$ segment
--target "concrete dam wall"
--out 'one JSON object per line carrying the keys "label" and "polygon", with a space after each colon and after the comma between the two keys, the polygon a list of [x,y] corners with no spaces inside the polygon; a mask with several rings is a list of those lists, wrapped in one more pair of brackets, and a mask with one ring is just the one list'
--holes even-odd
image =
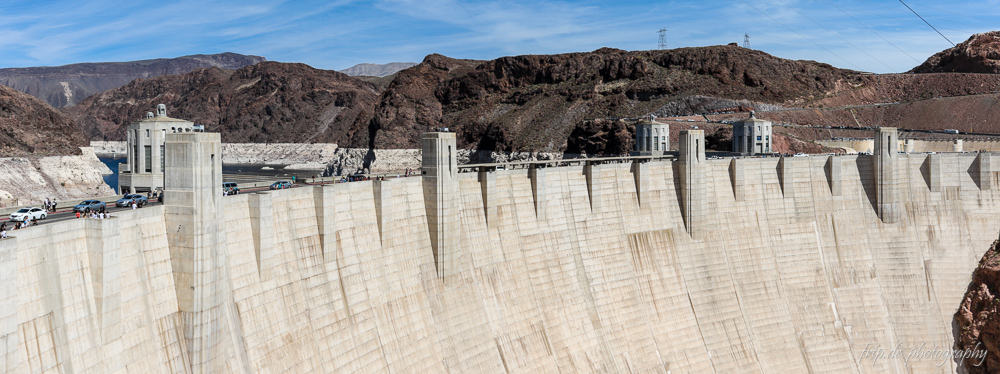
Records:
{"label": "concrete dam wall", "polygon": [[[870,350],[952,348],[952,320],[981,251],[998,236],[1000,197],[988,154],[895,155],[888,163],[876,156],[857,156],[706,160],[682,143],[681,160],[456,173],[453,165],[424,160],[425,177],[339,184],[221,197],[211,171],[194,171],[183,183],[169,180],[166,205],[124,212],[105,220],[75,220],[27,228],[0,242],[0,371],[16,373],[89,373],[524,372],[899,372],[955,372],[957,363],[949,359],[871,358]],[[202,134],[189,133],[168,141],[168,162],[198,161]],[[179,143],[193,138],[194,151]]]}

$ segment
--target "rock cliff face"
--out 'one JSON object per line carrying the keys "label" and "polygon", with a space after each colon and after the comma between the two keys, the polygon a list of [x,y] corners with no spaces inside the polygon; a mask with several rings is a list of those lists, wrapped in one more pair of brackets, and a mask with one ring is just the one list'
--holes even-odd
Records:
{"label": "rock cliff face", "polygon": [[417,65],[417,63],[407,62],[393,62],[386,64],[380,64],[364,63],[355,65],[347,69],[341,70],[339,71],[350,76],[360,76],[383,77],[394,74],[404,69]]}
{"label": "rock cliff face", "polygon": [[958,327],[958,338],[956,344],[960,350],[987,352],[985,358],[967,359],[964,363],[968,372],[973,374],[986,373],[1000,373],[1000,242],[994,242],[993,246],[985,253],[981,259],[959,309],[955,316]]}
{"label": "rock cliff face", "polygon": [[[604,131],[585,123],[585,119],[615,117],[637,117],[675,106],[676,102],[693,95],[783,103],[801,102],[829,91],[849,88],[851,82],[862,81],[862,77],[854,72],[814,62],[785,60],[757,51],[730,45],[657,51],[625,51],[607,48],[587,53],[506,57],[484,62],[460,61],[437,55],[428,56],[419,66],[402,71],[384,93],[372,121],[371,132],[372,145],[377,148],[414,147],[419,138],[413,135],[441,125],[458,132],[460,147],[504,151],[532,150],[557,151],[571,147],[567,138],[601,136],[592,131]],[[691,107],[681,106],[669,114],[691,113]]]}
{"label": "rock cliff face", "polygon": [[38,99],[5,86],[0,86],[0,157],[32,155],[67,155],[80,154],[80,147],[87,146],[87,140],[82,131],[76,127],[71,119]]}
{"label": "rock cliff face", "polygon": [[[557,152],[617,155],[631,150],[629,127],[615,122],[615,118],[634,118],[648,115],[675,116],[719,112],[744,112],[755,109],[774,121],[815,125],[894,126],[941,129],[942,120],[951,128],[982,131],[990,123],[981,110],[964,110],[961,104],[921,102],[931,98],[992,93],[1000,83],[1000,74],[924,74],[869,75],[816,62],[783,59],[758,51],[730,45],[653,51],[626,51],[604,48],[592,52],[504,57],[489,61],[459,60],[432,53],[419,64],[386,77],[362,77],[366,81],[294,64],[265,63],[231,72],[219,69],[200,70],[183,75],[142,80],[101,95],[68,110],[93,140],[121,139],[121,128],[160,102],[168,103],[172,115],[208,124],[209,131],[221,131],[226,142],[331,142],[349,148],[418,149],[421,132],[445,126],[458,134],[459,148],[508,152]],[[949,114],[948,118],[925,121],[906,117],[899,113],[925,113]],[[789,137],[787,150],[804,150],[812,147]],[[770,109],[806,108],[810,111],[780,111],[763,114]],[[838,107],[874,104],[872,107],[829,110]],[[989,44],[981,36],[976,45]]]}
{"label": "rock cliff face", "polygon": [[169,116],[186,119],[205,125],[207,131],[220,132],[224,142],[235,143],[253,142],[366,144],[368,123],[378,92],[377,86],[334,71],[318,70],[303,64],[264,62],[234,71],[217,68],[200,69],[187,74],[136,80],[125,86],[96,95],[66,110],[93,140],[123,140],[124,128],[160,103],[167,104]]}
{"label": "rock cliff face", "polygon": [[935,54],[919,66],[910,71],[914,73],[947,72],[984,73],[995,74],[1000,73],[1000,31],[993,31],[973,35],[967,40],[953,47]]}
{"label": "rock cliff face", "polygon": [[39,205],[46,198],[54,198],[58,201],[99,197],[114,195],[114,191],[105,183],[102,176],[113,172],[97,158],[91,148],[84,146],[82,154],[69,156],[25,157],[0,157],[0,198],[0,207],[30,205]]}
{"label": "rock cliff face", "polygon": [[83,63],[52,67],[37,67],[0,69],[0,83],[39,98],[54,107],[65,107],[74,105],[93,94],[119,87],[137,78],[149,78],[164,75],[173,75],[186,73],[199,68],[212,67],[235,69],[265,61],[264,57],[243,55],[232,53],[223,53],[210,55],[194,55],[175,58],[146,60],[127,62]]}

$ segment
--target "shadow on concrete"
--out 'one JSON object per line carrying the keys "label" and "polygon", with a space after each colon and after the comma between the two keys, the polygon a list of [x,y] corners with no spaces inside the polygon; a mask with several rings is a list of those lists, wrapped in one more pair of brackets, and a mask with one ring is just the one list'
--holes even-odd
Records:
{"label": "shadow on concrete", "polygon": [[874,178],[874,156],[858,156],[856,159],[856,165],[859,172],[859,179],[864,190],[867,198],[873,210],[878,214],[876,191],[876,184]]}
{"label": "shadow on concrete", "polygon": [[978,189],[982,190],[982,186],[983,182],[979,173],[980,167],[980,159],[978,156],[970,165],[967,171],[969,175],[972,179],[976,185]]}
{"label": "shadow on concrete", "polygon": [[785,166],[785,162],[789,162],[784,158],[786,157],[781,157],[776,165],[776,173],[778,177],[779,184],[783,197],[787,197],[788,194],[786,188],[791,186],[786,186],[786,177],[784,172]]}
{"label": "shadow on concrete", "polygon": [[672,162],[671,164],[672,168],[674,185],[674,190],[676,198],[678,202],[679,212],[685,224],[685,227],[687,227],[689,218],[684,214],[684,204],[682,191],[683,185],[680,183],[682,171],[681,170],[681,162]]}
{"label": "shadow on concrete", "polygon": [[932,189],[930,171],[930,155],[926,156],[919,169],[922,177],[929,191]]}

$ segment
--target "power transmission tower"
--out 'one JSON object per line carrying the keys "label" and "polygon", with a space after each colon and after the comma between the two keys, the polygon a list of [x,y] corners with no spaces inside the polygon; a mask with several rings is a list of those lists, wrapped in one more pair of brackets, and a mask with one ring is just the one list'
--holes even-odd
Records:
{"label": "power transmission tower", "polygon": [[745,33],[744,38],[743,48],[749,48],[750,44],[750,37],[749,35]]}
{"label": "power transmission tower", "polygon": [[662,50],[667,48],[666,33],[667,29],[663,28],[660,28],[658,32],[659,38],[658,45],[658,49]]}

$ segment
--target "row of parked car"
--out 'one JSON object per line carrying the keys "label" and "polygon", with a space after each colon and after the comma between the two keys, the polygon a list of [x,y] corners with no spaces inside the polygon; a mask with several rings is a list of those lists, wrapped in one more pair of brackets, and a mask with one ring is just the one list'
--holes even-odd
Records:
{"label": "row of parked car", "polygon": [[[227,182],[223,184],[223,191],[225,191],[227,195],[238,194],[240,190],[237,183],[233,182]],[[270,190],[285,189],[293,187],[291,183],[287,181],[279,181],[272,183],[269,187]]]}
{"label": "row of parked car", "polygon": [[[18,210],[10,215],[11,221],[25,221],[38,220],[47,218],[48,212],[43,209],[35,207],[29,207]],[[72,207],[73,212],[85,213],[96,212],[107,209],[107,204],[99,200],[86,200]],[[140,205],[147,205],[148,199],[146,196],[138,194],[127,194],[113,204],[117,207],[130,207],[134,202]],[[292,184],[287,181],[279,181],[272,183],[269,187],[270,190],[284,189],[292,188]],[[228,182],[223,184],[224,191],[233,194],[239,194],[238,184],[232,182]]]}
{"label": "row of parked car", "polygon": [[[46,219],[49,213],[43,209],[36,207],[28,207],[20,209],[9,216],[12,221],[26,221]],[[107,208],[107,204],[99,200],[86,200],[72,207],[73,212],[85,213],[96,212]],[[115,202],[115,206],[120,207],[130,207],[134,201],[138,204],[144,205],[149,202],[147,197],[139,194],[128,194]]]}

